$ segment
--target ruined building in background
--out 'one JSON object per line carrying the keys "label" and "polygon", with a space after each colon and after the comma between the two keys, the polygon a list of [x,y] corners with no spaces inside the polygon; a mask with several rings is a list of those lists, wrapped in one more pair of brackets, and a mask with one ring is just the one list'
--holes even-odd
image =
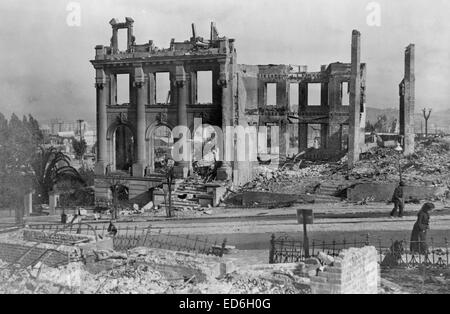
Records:
{"label": "ruined building in background", "polygon": [[[96,46],[95,60],[91,61],[96,71],[98,152],[96,170],[96,191],[98,197],[107,197],[109,184],[101,184],[100,180],[114,173],[122,175],[131,197],[147,191],[161,182],[161,177],[155,174],[162,157],[170,152],[172,141],[169,131],[179,124],[194,129],[194,118],[202,118],[203,123],[221,127],[241,125],[266,126],[279,126],[279,156],[263,156],[275,159],[305,151],[305,158],[318,159],[343,155],[349,150],[349,163],[356,161],[364,143],[364,119],[366,65],[360,62],[360,34],[355,30],[352,35],[352,54],[351,63],[333,63],[321,66],[320,71],[308,72],[306,66],[292,65],[238,65],[234,38],[220,37],[213,22],[209,39],[198,37],[193,24],[193,35],[188,41],[176,42],[173,38],[168,48],[158,49],[151,40],[145,44],[136,44],[133,32],[133,20],[127,17],[124,23],[111,19],[113,33],[110,46]],[[218,172],[218,180],[232,180],[236,185],[251,180],[253,162],[223,162]],[[211,99],[209,103],[199,103],[199,77],[208,71],[210,79]],[[168,92],[162,100],[157,95],[158,74],[166,73]],[[127,99],[123,102],[118,101],[118,79],[124,76],[127,80]],[[188,162],[178,162],[174,168],[178,177],[187,177],[191,166]],[[119,32],[123,28],[126,32],[126,47],[119,49]]]}

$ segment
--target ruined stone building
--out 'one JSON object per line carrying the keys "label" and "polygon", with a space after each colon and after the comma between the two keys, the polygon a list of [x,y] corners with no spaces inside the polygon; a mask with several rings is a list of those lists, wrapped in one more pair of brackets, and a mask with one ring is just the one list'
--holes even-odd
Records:
{"label": "ruined stone building", "polygon": [[[352,35],[351,63],[337,62],[321,66],[319,71],[309,72],[306,66],[296,65],[245,65],[237,63],[237,52],[234,39],[220,36],[214,24],[208,39],[197,36],[193,24],[193,36],[188,40],[179,42],[172,39],[168,48],[158,49],[151,40],[144,44],[137,44],[133,32],[133,20],[127,17],[124,23],[111,19],[112,35],[110,46],[96,45],[95,59],[91,61],[96,71],[98,151],[96,169],[96,197],[107,197],[109,184],[99,182],[113,173],[121,173],[124,183],[129,187],[130,198],[146,191],[161,183],[161,175],[154,174],[161,156],[170,151],[171,139],[170,130],[179,124],[194,129],[194,118],[202,118],[203,123],[221,127],[243,124],[259,126],[279,125],[279,158],[305,151],[305,157],[314,159],[338,156],[349,151],[349,164],[357,160],[364,140],[364,118],[366,65],[360,62],[360,34],[355,30]],[[252,178],[252,162],[224,162],[218,172],[218,179],[242,183]],[[199,80],[206,72],[209,76],[211,100],[206,103],[199,101]],[[176,166],[177,177],[187,177],[191,165],[180,161]],[[127,99],[120,101],[118,97],[119,79],[126,77]],[[165,74],[168,94],[158,96],[158,78]],[[125,47],[119,48],[119,33],[123,30],[126,36]]]}

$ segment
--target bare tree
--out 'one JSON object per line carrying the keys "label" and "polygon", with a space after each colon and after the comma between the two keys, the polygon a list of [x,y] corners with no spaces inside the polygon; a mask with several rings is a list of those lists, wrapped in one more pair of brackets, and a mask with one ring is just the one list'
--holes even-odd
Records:
{"label": "bare tree", "polygon": [[107,184],[112,194],[112,198],[111,219],[117,219],[118,215],[118,212],[121,207],[119,196],[122,187],[125,186],[125,182],[122,178],[122,177],[117,175],[113,175],[105,178],[104,180]]}
{"label": "bare tree", "polygon": [[[166,181],[168,188],[168,193],[165,192],[164,195],[165,199],[166,215],[169,219],[172,215],[172,188],[174,176],[174,165],[175,163],[173,159],[167,158],[163,161],[163,170],[166,177]],[[169,203],[167,206],[167,196],[168,198]]]}
{"label": "bare tree", "polygon": [[432,110],[430,108],[427,115],[426,110],[424,107],[423,111],[423,115],[425,120],[425,135],[427,138],[428,134],[428,120],[431,114],[431,113]]}

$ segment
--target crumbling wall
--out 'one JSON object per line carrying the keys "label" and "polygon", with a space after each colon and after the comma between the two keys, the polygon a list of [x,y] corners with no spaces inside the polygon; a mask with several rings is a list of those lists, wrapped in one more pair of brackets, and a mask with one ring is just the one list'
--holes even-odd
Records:
{"label": "crumbling wall", "polygon": [[313,294],[377,294],[380,280],[379,271],[379,265],[377,261],[377,252],[375,247],[369,246],[361,248],[350,248],[342,251],[330,266],[328,266],[316,276],[310,277],[310,286]]}

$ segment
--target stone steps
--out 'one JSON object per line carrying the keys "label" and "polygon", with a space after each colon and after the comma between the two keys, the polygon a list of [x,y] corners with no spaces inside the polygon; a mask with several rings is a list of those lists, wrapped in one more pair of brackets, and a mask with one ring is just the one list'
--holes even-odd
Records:
{"label": "stone steps", "polygon": [[[201,195],[208,195],[207,190],[203,183],[200,183],[194,179],[189,179],[189,178],[184,181],[180,183],[172,193],[172,208],[176,210],[180,210],[184,208],[201,209],[198,196]],[[177,196],[184,195],[193,196],[193,198],[187,199],[182,199]],[[160,205],[165,208],[164,204]]]}
{"label": "stone steps", "polygon": [[318,189],[317,194],[333,196],[336,196],[340,191],[342,187],[342,185],[340,182],[332,183],[326,182],[328,183],[321,184],[320,188]]}
{"label": "stone steps", "polygon": [[321,194],[314,194],[313,197],[315,203],[339,203],[341,202],[341,198],[333,196]]}
{"label": "stone steps", "polygon": [[205,188],[201,188],[185,187],[179,187],[178,186],[177,191],[184,192],[184,191],[189,192],[206,193],[207,191],[207,189]]}

